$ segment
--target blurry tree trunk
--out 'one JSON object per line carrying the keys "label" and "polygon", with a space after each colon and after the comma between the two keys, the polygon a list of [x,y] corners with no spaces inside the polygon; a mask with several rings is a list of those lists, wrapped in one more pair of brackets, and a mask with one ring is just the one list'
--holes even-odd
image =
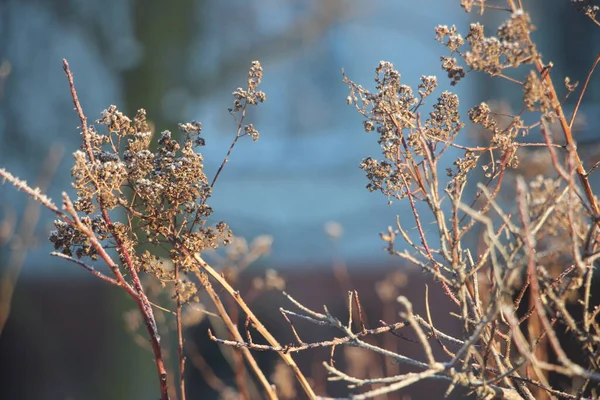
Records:
{"label": "blurry tree trunk", "polygon": [[166,3],[160,0],[135,0],[134,5],[134,30],[143,52],[140,62],[136,67],[123,73],[123,85],[124,95],[128,115],[134,115],[138,109],[143,108],[148,112],[149,119],[154,123],[158,131],[168,128],[170,124],[176,121],[182,121],[183,115],[166,115],[162,104],[168,91],[179,87],[185,83],[188,54],[192,50],[190,44],[194,36],[198,34],[198,21],[194,19],[196,7],[202,7],[202,0],[184,0]]}

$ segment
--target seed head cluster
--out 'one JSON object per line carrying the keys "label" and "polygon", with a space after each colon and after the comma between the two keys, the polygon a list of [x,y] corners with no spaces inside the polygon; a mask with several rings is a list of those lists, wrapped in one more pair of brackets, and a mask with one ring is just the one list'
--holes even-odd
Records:
{"label": "seed head cluster", "polygon": [[578,11],[583,13],[595,22],[596,24],[600,25],[600,21],[597,20],[598,13],[600,12],[600,5],[594,4],[594,0],[571,0],[571,4],[573,4]]}
{"label": "seed head cluster", "polygon": [[412,161],[428,156],[436,158],[439,154],[440,145],[447,146],[456,136],[464,126],[459,113],[459,99],[456,94],[446,91],[440,94],[425,120],[419,121],[420,109],[434,92],[438,85],[437,78],[433,76],[422,76],[416,94],[411,87],[402,83],[400,73],[396,71],[391,63],[383,61],[376,67],[375,84],[375,91],[371,92],[343,76],[349,87],[348,103],[355,106],[365,119],[363,125],[366,132],[376,131],[384,159],[380,161],[367,156],[359,166],[365,171],[368,181],[367,190],[380,192],[390,199],[402,199],[410,192],[415,179],[420,179],[410,165]]}
{"label": "seed head cluster", "polygon": [[[179,125],[179,135],[166,130],[159,134],[155,150],[151,144],[153,132],[144,110],[140,110],[132,120],[113,106],[106,109],[96,123],[103,133],[92,126],[83,133],[88,136],[81,148],[74,153],[75,164],[72,169],[73,185],[78,199],[73,203],[76,211],[85,215],[80,221],[94,232],[105,248],[126,249],[136,270],[152,274],[162,281],[173,280],[173,270],[165,267],[159,257],[148,251],[148,246],[159,246],[169,249],[169,258],[185,272],[194,266],[190,255],[217,248],[230,242],[232,235],[228,225],[224,221],[210,227],[206,222],[214,210],[207,204],[212,192],[212,184],[205,175],[203,155],[197,150],[205,144],[201,123],[195,121]],[[69,256],[97,258],[98,254],[90,242],[89,236],[63,221],[57,220],[50,238],[56,249]],[[250,70],[247,89],[237,89],[233,94],[234,100],[233,113],[245,111],[247,105],[254,105],[265,100],[265,94],[257,89],[262,77],[262,67],[255,61]],[[118,211],[126,215],[127,223],[107,223],[106,216]],[[242,128],[245,134],[258,140],[258,132],[251,124]]]}
{"label": "seed head cluster", "polygon": [[[484,27],[481,23],[471,23],[468,34],[463,38],[455,26],[449,27],[442,24],[435,29],[437,41],[443,44],[451,51],[451,55],[441,57],[442,69],[447,73],[452,85],[456,85],[466,74],[464,67],[460,66],[455,55],[461,56],[469,70],[475,70],[484,72],[493,76],[502,74],[504,69],[532,62],[537,54],[535,46],[530,39],[530,34],[535,28],[531,23],[529,15],[522,11],[517,11],[503,24],[498,28],[496,36],[485,36]],[[468,49],[462,50],[464,45],[468,45]]]}

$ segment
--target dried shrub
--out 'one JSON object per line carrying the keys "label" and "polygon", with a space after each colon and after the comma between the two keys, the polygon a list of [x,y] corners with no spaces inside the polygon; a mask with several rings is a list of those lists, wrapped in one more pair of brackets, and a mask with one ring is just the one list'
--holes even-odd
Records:
{"label": "dried shrub", "polygon": [[[251,66],[246,88],[233,91],[237,133],[224,161],[212,181],[203,173],[203,159],[197,148],[204,145],[199,122],[179,125],[184,139],[179,143],[169,131],[160,134],[157,151],[149,150],[153,134],[142,109],[132,120],[110,106],[96,123],[105,127],[105,134],[88,125],[76,93],[70,68],[64,63],[75,107],[81,121],[83,145],[74,155],[73,180],[78,198],[72,202],[65,193],[62,208],[2,168],[0,175],[58,215],[51,237],[57,251],[53,254],[80,265],[98,277],[127,291],[138,308],[126,316],[131,332],[143,328],[149,343],[157,368],[162,398],[185,397],[185,353],[224,397],[318,398],[304,371],[299,370],[292,355],[310,349],[329,348],[331,356],[321,364],[333,380],[344,381],[353,391],[349,398],[364,399],[399,392],[418,381],[435,379],[448,382],[447,396],[460,386],[479,399],[597,398],[600,375],[600,307],[592,302],[595,269],[600,252],[600,209],[588,178],[598,165],[584,166],[573,137],[573,124],[599,55],[581,89],[573,115],[567,119],[552,74],[552,63],[545,64],[531,37],[534,26],[520,2],[507,0],[505,7],[491,6],[484,0],[460,1],[466,11],[507,13],[505,20],[490,37],[481,23],[472,22],[463,38],[458,27],[437,26],[434,38],[448,49],[440,60],[452,86],[476,72],[520,86],[524,97],[514,113],[491,102],[471,106],[466,113],[468,121],[462,121],[459,96],[448,91],[437,94],[438,78],[424,75],[415,90],[402,82],[402,76],[389,61],[377,65],[373,91],[343,77],[350,91],[347,101],[364,117],[363,130],[377,136],[382,158],[366,157],[359,166],[367,176],[367,190],[383,194],[389,203],[404,201],[412,212],[412,221],[403,216],[380,235],[389,253],[421,269],[441,286],[463,330],[454,336],[438,329],[432,319],[426,287],[426,315],[416,314],[410,301],[399,293],[407,278],[401,273],[391,274],[375,287],[382,304],[399,306],[399,318],[368,328],[357,291],[348,290],[346,321],[328,312],[309,309],[284,292],[293,309],[279,309],[296,341],[281,345],[259,320],[234,286],[240,270],[268,250],[271,241],[263,237],[251,244],[233,236],[224,222],[209,227],[207,220],[212,211],[208,204],[214,185],[236,142],[246,135],[257,141],[259,135],[254,126],[243,124],[248,106],[264,102],[265,94],[258,90],[263,71],[258,61]],[[207,332],[212,341],[229,346],[236,373],[235,390],[218,379],[197,350],[183,345],[183,327],[198,323],[209,308],[222,320]],[[336,330],[338,334],[325,341],[306,342],[292,321],[300,320]],[[383,336],[406,341],[420,348],[422,357],[411,357],[377,344],[372,338]],[[172,333],[178,338],[177,373],[169,370],[160,336]],[[375,377],[367,373],[380,358],[410,367],[410,371]],[[283,290],[286,284],[273,270],[252,282],[252,290]],[[274,352],[282,359],[268,379],[252,353],[257,351]],[[203,252],[230,244],[220,273],[203,259]],[[149,298],[164,294],[171,300],[175,322],[170,326],[166,310],[156,310]],[[534,151],[545,151],[547,162],[539,174],[524,170]],[[576,7],[596,22],[598,8],[587,1],[572,1]],[[469,144],[467,131],[478,132],[482,146]],[[511,75],[516,67],[528,71],[523,83]],[[502,206],[500,193],[510,192],[514,203]],[[169,251],[164,260],[152,251],[159,245]],[[567,95],[576,92],[577,86],[564,78]],[[239,313],[247,318],[243,330],[235,324]],[[534,142],[528,134],[539,130],[544,141]],[[235,307],[226,307],[221,299],[226,293]],[[329,226],[331,238],[338,238],[342,231]],[[106,273],[93,266],[100,261],[110,268]],[[460,155],[447,162],[450,148]],[[246,368],[252,375],[254,388],[245,377]],[[435,235],[426,234],[425,224],[433,227]],[[124,213],[125,219],[117,220],[116,209]],[[343,358],[345,371],[334,363]],[[478,237],[478,243],[469,242],[468,237]],[[558,131],[562,144],[554,143]],[[257,331],[262,340],[252,340]]]}

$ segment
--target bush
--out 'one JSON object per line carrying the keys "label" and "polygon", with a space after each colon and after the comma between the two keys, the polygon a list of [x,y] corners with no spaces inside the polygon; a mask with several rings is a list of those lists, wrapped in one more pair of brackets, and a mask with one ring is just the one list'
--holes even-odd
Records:
{"label": "bush", "polygon": [[[69,64],[63,62],[75,108],[81,122],[82,147],[74,153],[73,184],[78,196],[73,202],[65,192],[60,208],[42,193],[1,168],[0,176],[58,215],[50,239],[56,250],[52,255],[77,264],[104,281],[121,288],[134,300],[138,311],[130,317],[133,329],[142,322],[154,356],[162,399],[186,397],[184,331],[190,317],[200,306],[216,310],[230,338],[224,339],[208,331],[211,340],[238,349],[264,398],[294,398],[294,390],[273,385],[256,362],[255,351],[275,352],[290,370],[305,398],[318,398],[305,373],[291,355],[308,349],[329,348],[331,356],[322,363],[332,379],[341,380],[354,390],[351,399],[364,399],[399,391],[418,381],[434,379],[448,382],[447,395],[459,386],[479,398],[568,398],[596,397],[600,373],[600,309],[591,299],[599,243],[600,209],[588,178],[600,164],[583,165],[573,135],[573,124],[600,54],[580,89],[566,77],[561,88],[552,77],[552,63],[545,63],[530,35],[535,28],[518,1],[506,0],[506,8],[488,6],[484,0],[460,1],[465,10],[505,13],[506,21],[489,37],[480,23],[471,23],[464,36],[457,27],[436,26],[435,39],[448,49],[440,64],[454,86],[476,71],[521,87],[524,95],[516,113],[491,102],[477,104],[467,111],[469,125],[460,117],[458,96],[445,90],[433,100],[438,78],[424,75],[416,90],[402,83],[400,73],[384,60],[376,67],[375,88],[371,91],[343,76],[350,93],[347,100],[364,118],[363,130],[376,133],[382,152],[381,161],[367,156],[360,165],[368,180],[367,190],[383,194],[389,200],[409,203],[413,218],[402,217],[381,236],[389,253],[413,264],[435,279],[457,311],[451,315],[462,323],[462,335],[454,337],[436,328],[429,312],[418,316],[405,296],[396,298],[402,309],[399,320],[367,329],[357,291],[348,291],[348,321],[344,321],[327,311],[312,311],[284,292],[294,310],[281,308],[281,314],[297,340],[283,346],[259,320],[232,284],[232,276],[225,276],[203,259],[202,253],[235,241],[226,222],[208,225],[210,194],[237,141],[246,136],[258,141],[259,132],[244,120],[249,108],[266,100],[259,88],[263,71],[259,62],[252,63],[246,88],[234,90],[231,112],[237,122],[237,133],[216,175],[209,180],[203,169],[201,123],[180,124],[181,143],[169,132],[162,132],[153,151],[152,130],[143,109],[132,119],[110,106],[97,122],[102,131],[89,124],[78,99]],[[412,372],[370,379],[357,378],[335,366],[335,354],[340,346],[358,347],[410,367]],[[422,351],[422,358],[412,358],[372,343],[370,336],[392,334],[407,340],[401,331],[410,329]],[[334,328],[340,334],[328,340],[306,343],[291,321],[300,320]],[[176,325],[173,332],[155,316],[160,312],[149,298],[163,293],[173,302]],[[519,162],[542,150],[548,153],[547,168],[527,180]],[[178,355],[175,369],[165,362],[161,335],[176,336]],[[255,260],[270,245],[263,238],[250,248],[240,241],[235,248]],[[244,333],[223,303],[223,289],[246,318]],[[596,24],[598,7],[584,0],[572,2]],[[577,105],[569,118],[563,109],[563,99],[577,93]],[[500,206],[499,193],[514,193],[514,207]],[[248,399],[247,381],[237,376],[237,390]],[[272,274],[261,284],[282,289],[277,276]],[[469,146],[468,131],[477,133],[481,146]],[[463,153],[450,164],[446,162],[449,148]],[[425,234],[425,224],[436,227],[434,238]],[[529,138],[532,131],[541,131],[541,143]],[[252,341],[251,329],[261,335],[260,343]],[[434,345],[442,349],[444,357],[434,357]],[[158,248],[168,253],[168,259],[159,258]],[[105,272],[94,265],[103,263],[108,267]],[[475,247],[468,238],[479,238]]]}

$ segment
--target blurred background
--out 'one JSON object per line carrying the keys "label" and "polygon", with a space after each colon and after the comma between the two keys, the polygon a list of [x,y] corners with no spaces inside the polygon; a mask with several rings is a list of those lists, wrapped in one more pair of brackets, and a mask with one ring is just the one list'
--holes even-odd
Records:
{"label": "blurred background", "polygon": [[[351,79],[369,88],[379,60],[392,61],[407,85],[416,86],[421,75],[439,75],[440,91],[450,88],[440,68],[439,57],[447,51],[435,41],[433,28],[439,24],[455,25],[464,33],[471,17],[460,8],[459,1],[429,0],[418,2],[386,0],[291,0],[213,1],[103,0],[18,1],[0,0],[0,165],[33,184],[43,186],[53,200],[70,189],[71,153],[79,147],[78,122],[62,68],[63,57],[69,61],[84,111],[92,122],[112,103],[129,116],[144,107],[157,132],[177,129],[177,122],[201,121],[207,144],[203,151],[208,176],[214,175],[235,135],[236,125],[228,112],[234,88],[244,86],[251,61],[260,60],[264,69],[263,89],[268,101],[250,113],[250,120],[261,133],[260,141],[243,140],[237,145],[216,186],[209,204],[214,208],[213,221],[228,221],[235,235],[251,240],[265,234],[272,236],[271,251],[246,272],[261,277],[268,268],[278,270],[299,297],[344,308],[346,284],[361,287],[374,313],[384,301],[380,283],[394,281],[393,290],[420,299],[415,311],[422,309],[422,277],[383,251],[378,234],[394,223],[396,215],[411,212],[402,201],[389,205],[382,195],[365,190],[366,180],[358,165],[365,156],[380,157],[376,137],[363,132],[360,115],[345,102],[348,91],[341,79],[342,67]],[[0,334],[0,385],[5,399],[157,399],[157,387],[151,354],[136,344],[126,330],[124,316],[132,306],[121,292],[94,279],[76,266],[48,257],[51,247],[47,239],[53,218],[10,187],[0,186],[0,258],[2,313],[9,317]],[[598,29],[564,1],[547,8],[542,0],[526,2],[540,31],[535,34],[546,60],[554,61],[553,75],[583,81],[598,50]],[[521,92],[511,90],[500,80],[491,80],[472,74],[452,90],[460,95],[463,113],[476,102],[496,98],[520,102]],[[218,398],[209,385],[190,385],[190,398]],[[586,96],[587,105],[600,102],[600,85],[594,85]],[[597,128],[585,130],[586,140],[596,141]],[[190,366],[189,375],[199,383],[204,379]],[[439,322],[451,326],[453,321],[440,321],[447,311],[440,305]],[[190,338],[202,337],[206,333],[198,327]],[[490,14],[490,25],[500,23]]]}

